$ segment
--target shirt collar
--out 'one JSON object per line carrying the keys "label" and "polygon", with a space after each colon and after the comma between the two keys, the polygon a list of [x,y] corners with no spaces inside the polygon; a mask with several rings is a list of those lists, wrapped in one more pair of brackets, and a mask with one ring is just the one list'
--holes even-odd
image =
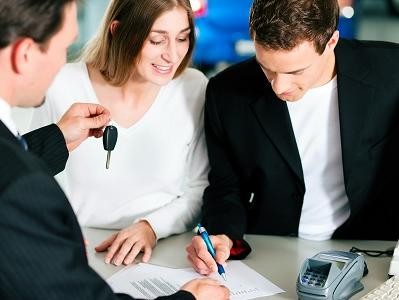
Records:
{"label": "shirt collar", "polygon": [[5,100],[0,97],[0,119],[9,130],[16,136],[18,135],[18,131],[14,121],[13,121],[11,113],[11,107]]}

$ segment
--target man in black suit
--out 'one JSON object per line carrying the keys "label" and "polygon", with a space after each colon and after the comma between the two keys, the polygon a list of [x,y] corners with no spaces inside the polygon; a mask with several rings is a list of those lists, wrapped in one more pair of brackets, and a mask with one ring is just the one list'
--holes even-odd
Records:
{"label": "man in black suit", "polygon": [[[57,125],[53,124],[20,137],[11,116],[11,107],[30,107],[40,105],[46,90],[58,70],[65,62],[67,48],[77,36],[76,0],[0,0],[0,215],[0,300],[11,299],[131,299],[126,295],[115,295],[105,281],[88,266],[82,235],[77,220],[69,203],[53,176],[64,168],[69,153],[89,136],[101,137],[102,127],[107,124],[110,118],[109,112],[99,105],[75,104],[67,111]],[[192,281],[183,286],[182,290],[166,298],[171,299],[227,299],[229,294],[227,289],[215,281],[206,279]]]}
{"label": "man in black suit", "polygon": [[[245,257],[251,250],[243,239],[244,233],[292,236],[315,240],[324,240],[332,238],[397,240],[399,236],[399,222],[397,194],[399,159],[399,45],[385,42],[367,42],[340,40],[337,28],[339,9],[336,0],[254,0],[250,17],[250,32],[255,45],[256,57],[231,67],[211,79],[208,84],[205,113],[205,129],[211,169],[209,176],[210,184],[204,192],[203,223],[212,235],[218,262],[222,263],[229,257]],[[206,274],[216,270],[216,264],[196,236],[187,247],[189,260],[197,271]]]}

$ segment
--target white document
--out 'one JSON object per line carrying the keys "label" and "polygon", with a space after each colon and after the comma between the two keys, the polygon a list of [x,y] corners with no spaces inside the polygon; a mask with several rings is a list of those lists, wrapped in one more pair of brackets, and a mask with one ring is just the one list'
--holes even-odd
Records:
{"label": "white document", "polygon": [[[109,278],[107,281],[115,293],[124,293],[138,298],[153,299],[159,296],[164,296],[169,295],[177,291],[187,282],[193,279],[205,277],[195,272],[192,268],[176,269],[141,263],[126,267]],[[230,289],[230,299],[249,299],[273,295],[284,291],[275,285],[255,271],[240,261],[229,261],[225,268],[227,281],[224,281],[222,277],[217,273],[210,276],[210,277],[219,281]]]}

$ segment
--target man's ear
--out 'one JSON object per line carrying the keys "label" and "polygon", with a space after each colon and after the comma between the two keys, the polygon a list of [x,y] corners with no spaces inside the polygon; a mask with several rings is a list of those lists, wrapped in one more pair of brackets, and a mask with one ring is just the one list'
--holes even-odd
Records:
{"label": "man's ear", "polygon": [[112,36],[114,36],[119,25],[119,21],[117,20],[115,20],[111,22],[109,29]]}
{"label": "man's ear", "polygon": [[340,31],[336,30],[331,37],[326,46],[327,47],[328,47],[330,51],[333,51],[335,48],[339,40],[339,32]]}
{"label": "man's ear", "polygon": [[29,65],[32,60],[32,56],[36,45],[34,41],[30,38],[21,38],[13,43],[11,51],[11,58],[12,68],[14,72],[20,74],[25,72],[29,67]]}

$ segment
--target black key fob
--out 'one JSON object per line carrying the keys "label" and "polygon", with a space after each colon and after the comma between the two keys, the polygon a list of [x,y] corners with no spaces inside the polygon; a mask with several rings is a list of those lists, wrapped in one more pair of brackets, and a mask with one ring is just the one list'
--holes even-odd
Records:
{"label": "black key fob", "polygon": [[114,150],[117,140],[118,136],[118,132],[116,127],[111,125],[107,125],[105,129],[103,135],[103,144],[104,150],[109,151],[110,151]]}

